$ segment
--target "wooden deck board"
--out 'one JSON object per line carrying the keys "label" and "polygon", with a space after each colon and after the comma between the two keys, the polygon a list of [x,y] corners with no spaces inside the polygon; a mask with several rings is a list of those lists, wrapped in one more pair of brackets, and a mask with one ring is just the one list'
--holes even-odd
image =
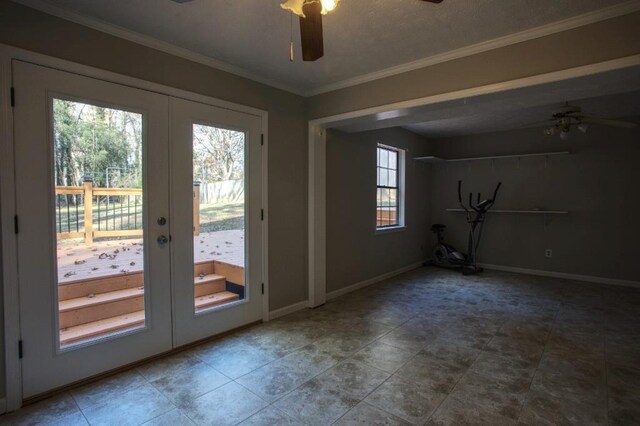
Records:
{"label": "wooden deck board", "polygon": [[91,297],[82,297],[61,301],[59,303],[59,312],[65,312],[76,309],[99,305],[132,298],[139,297],[144,295],[144,288],[130,288],[132,289],[127,289],[112,291],[104,293],[98,293]]}
{"label": "wooden deck board", "polygon": [[[62,284],[69,282],[105,276],[111,276],[142,271],[144,259],[142,242],[140,238],[93,242],[91,246],[85,245],[83,241],[73,240],[59,241],[57,254],[58,266],[58,282]],[[195,263],[215,260],[244,268],[244,231],[239,230],[204,233],[194,237],[194,259]]]}
{"label": "wooden deck board", "polygon": [[224,291],[216,293],[198,297],[195,298],[195,306],[196,312],[210,307],[215,306],[237,300],[239,299],[239,295],[228,291]]}
{"label": "wooden deck board", "polygon": [[101,336],[112,333],[144,325],[145,319],[144,311],[139,311],[128,314],[121,315],[116,317],[109,318],[60,330],[60,341],[62,346],[79,341]]}

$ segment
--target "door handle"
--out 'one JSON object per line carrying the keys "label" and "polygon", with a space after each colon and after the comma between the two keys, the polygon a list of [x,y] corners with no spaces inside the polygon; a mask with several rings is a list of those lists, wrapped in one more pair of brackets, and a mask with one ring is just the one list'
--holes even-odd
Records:
{"label": "door handle", "polygon": [[168,243],[169,241],[169,239],[164,235],[159,235],[157,239],[158,244],[162,246]]}

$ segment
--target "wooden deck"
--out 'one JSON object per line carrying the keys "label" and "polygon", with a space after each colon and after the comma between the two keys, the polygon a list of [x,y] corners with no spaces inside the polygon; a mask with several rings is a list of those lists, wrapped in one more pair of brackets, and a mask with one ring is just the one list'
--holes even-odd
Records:
{"label": "wooden deck", "polygon": [[[82,242],[67,240],[59,241],[57,254],[58,266],[58,283],[64,283],[108,276],[124,275],[143,270],[143,252],[142,239],[137,238],[93,242],[89,247]],[[217,261],[244,268],[244,230],[231,230],[218,232],[204,233],[194,237],[194,263],[199,263],[207,261]]]}
{"label": "wooden deck", "polygon": [[[63,347],[88,340],[139,327],[144,325],[144,295],[143,250],[141,239],[125,239],[98,242],[88,247],[82,242],[65,241],[58,246],[59,279],[58,288],[60,335],[60,343]],[[243,231],[223,231],[212,233],[204,233],[194,238],[194,311],[198,312],[243,298],[245,281]]]}

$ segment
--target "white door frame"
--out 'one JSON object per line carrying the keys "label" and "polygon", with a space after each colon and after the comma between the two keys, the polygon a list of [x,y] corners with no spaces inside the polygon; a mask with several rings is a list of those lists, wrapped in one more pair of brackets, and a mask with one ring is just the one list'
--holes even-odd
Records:
{"label": "white door frame", "polygon": [[555,82],[597,74],[640,65],[640,54],[544,74],[441,94],[373,107],[320,118],[309,121],[308,147],[309,151],[308,187],[308,303],[311,308],[324,304],[327,298],[326,287],[326,129],[331,128],[333,124],[341,121],[374,115],[391,111],[404,110],[449,101]]}
{"label": "white door frame", "polygon": [[309,285],[308,294],[308,306],[314,308],[323,305],[326,301],[326,131],[323,125],[309,122],[309,137],[308,152],[309,156],[308,197],[308,278]]}
{"label": "white door frame", "polygon": [[238,104],[148,81],[60,59],[3,44],[0,44],[0,203],[1,209],[0,213],[2,244],[2,273],[4,316],[6,395],[6,411],[14,411],[22,406],[22,385],[21,362],[18,356],[18,345],[21,338],[20,333],[19,298],[17,246],[14,228],[14,219],[16,210],[15,197],[13,119],[10,96],[12,83],[11,61],[15,59],[110,82],[245,113],[260,117],[264,139],[262,154],[262,202],[265,213],[262,225],[263,247],[262,275],[265,287],[262,310],[262,321],[269,321],[268,228],[269,211],[268,203],[268,112],[263,110]]}

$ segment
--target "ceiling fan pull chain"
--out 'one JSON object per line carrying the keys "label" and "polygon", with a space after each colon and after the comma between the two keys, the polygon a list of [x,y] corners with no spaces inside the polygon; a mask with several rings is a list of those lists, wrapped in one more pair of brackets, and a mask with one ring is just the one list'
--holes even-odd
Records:
{"label": "ceiling fan pull chain", "polygon": [[290,23],[291,21],[290,34],[290,62],[293,63],[294,61],[294,51],[293,32],[293,14],[291,14],[291,18]]}

